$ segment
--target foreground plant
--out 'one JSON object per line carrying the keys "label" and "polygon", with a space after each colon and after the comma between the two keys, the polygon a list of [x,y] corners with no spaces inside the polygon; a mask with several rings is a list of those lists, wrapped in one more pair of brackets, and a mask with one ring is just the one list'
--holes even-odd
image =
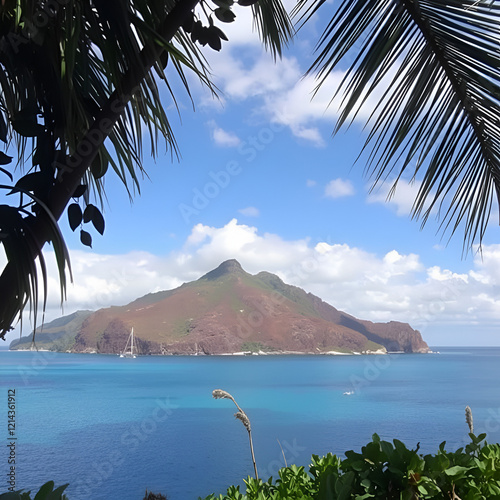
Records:
{"label": "foreground plant", "polygon": [[467,405],[465,409],[466,422],[469,428],[471,434],[472,433],[474,432],[473,427],[473,419],[472,412],[471,408]]}
{"label": "foreground plant", "polygon": [[347,451],[343,460],[330,453],[322,457],[313,454],[309,470],[294,465],[280,469],[275,481],[272,477],[265,481],[248,477],[245,481],[246,492],[240,492],[240,486],[230,486],[224,495],[209,495],[203,500],[268,500],[317,499],[350,500],[377,499],[382,500],[399,499],[403,500],[420,499],[487,500],[500,499],[500,445],[484,443],[485,435],[476,436],[470,432],[471,443],[453,452],[445,451],[445,441],[440,445],[436,454],[420,455],[417,449],[410,449],[403,443],[396,439],[391,443],[374,434],[371,441],[358,452]]}
{"label": "foreground plant", "polygon": [[167,497],[165,496],[160,493],[156,494],[151,492],[148,492],[146,488],[146,490],[145,495],[143,499],[144,500],[167,500]]}
{"label": "foreground plant", "polygon": [[[63,492],[68,486],[68,484],[63,485],[58,487],[59,488],[54,489],[54,481],[49,481],[42,486],[33,498],[33,500],[68,500],[68,498]],[[18,490],[14,492],[8,492],[0,494],[0,500],[31,500],[31,491]]]}
{"label": "foreground plant", "polygon": [[249,419],[245,412],[241,408],[231,394],[221,389],[217,389],[212,392],[212,396],[216,399],[230,399],[234,403],[238,410],[238,411],[234,416],[243,423],[248,433],[251,453],[255,473],[255,477],[258,481],[258,475],[254,452],[251,431],[251,424]]}
{"label": "foreground plant", "polygon": [[[103,235],[106,222],[99,208],[106,198],[105,179],[112,171],[121,180],[130,196],[140,190],[140,180],[144,174],[142,162],[144,141],[149,142],[154,157],[163,144],[175,157],[179,153],[170,122],[170,107],[176,107],[178,97],[174,82],[179,82],[190,98],[189,75],[196,77],[211,93],[217,93],[201,48],[207,45],[218,52],[227,38],[221,28],[236,18],[234,0],[92,0],[2,0],[0,7],[0,147],[0,190],[7,195],[0,205],[0,252],[4,252],[8,262],[0,273],[0,339],[15,326],[25,307],[29,306],[35,323],[39,298],[43,310],[48,292],[48,275],[42,251],[46,243],[53,244],[61,289],[61,301],[65,296],[66,274],[69,269],[69,257],[58,223],[66,209],[70,228],[79,232],[82,245],[91,246],[93,229]],[[264,45],[277,57],[293,33],[292,23],[279,0],[240,0],[238,5],[250,7]],[[16,152],[16,159],[8,155],[11,150]]]}
{"label": "foreground plant", "polygon": [[[422,455],[418,453],[419,445],[414,449],[407,448],[405,444],[395,438],[391,444],[374,434],[371,441],[358,452],[351,450],[346,452],[343,460],[330,453],[322,457],[313,454],[308,473],[303,466],[294,465],[280,469],[274,482],[272,477],[265,482],[260,479],[248,477],[244,482],[246,486],[245,494],[241,493],[239,486],[230,486],[225,495],[210,495],[203,500],[303,500],[307,499],[358,500],[370,499],[389,500],[443,499],[460,500],[481,500],[500,499],[500,444],[486,444],[486,434],[473,435],[472,408],[466,406],[466,422],[469,426],[471,443],[453,452],[446,452],[445,442],[441,443],[436,454]],[[238,406],[230,394],[219,390],[214,392],[214,397],[231,399]]]}

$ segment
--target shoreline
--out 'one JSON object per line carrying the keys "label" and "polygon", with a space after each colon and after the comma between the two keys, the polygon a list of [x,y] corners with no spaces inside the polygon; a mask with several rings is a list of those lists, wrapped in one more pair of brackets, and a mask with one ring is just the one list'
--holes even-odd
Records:
{"label": "shoreline", "polygon": [[[381,349],[373,351],[370,350],[364,351],[343,352],[339,351],[312,352],[292,351],[272,351],[268,352],[262,351],[254,352],[246,351],[242,351],[227,353],[216,353],[212,354],[198,353],[183,353],[151,354],[137,355],[137,357],[152,357],[189,356],[194,357],[199,356],[203,357],[210,356],[240,356],[244,357],[261,356],[359,356],[407,354],[439,354],[439,351],[433,351],[430,349],[425,352],[417,351],[413,352],[397,351],[388,351]],[[94,350],[85,352],[63,351],[57,351],[42,348],[38,349],[7,349],[3,352],[45,352],[67,354],[94,354],[112,356],[119,356],[119,353],[101,353]]]}

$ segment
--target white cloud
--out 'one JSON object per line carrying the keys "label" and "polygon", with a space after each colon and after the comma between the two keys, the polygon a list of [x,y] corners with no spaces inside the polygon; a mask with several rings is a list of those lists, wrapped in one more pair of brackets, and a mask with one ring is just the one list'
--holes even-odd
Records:
{"label": "white cloud", "polygon": [[[306,74],[307,68],[313,62],[311,58],[300,63],[294,52],[285,50],[281,58],[274,61],[271,54],[265,51],[254,26],[250,8],[237,8],[237,21],[221,27],[229,38],[219,53],[205,47],[203,52],[209,63],[215,84],[221,91],[221,100],[224,106],[229,106],[233,100],[239,103],[245,100],[251,101],[252,110],[249,116],[258,116],[262,119],[288,127],[294,136],[314,146],[321,147],[327,143],[320,128],[326,123],[329,135],[339,116],[339,107],[344,97],[338,90],[346,72],[339,69],[330,73],[323,79],[320,88],[315,74]],[[355,120],[364,123],[372,114],[378,101],[383,95],[387,86],[382,82],[377,90],[365,100],[360,108],[354,111],[356,115]],[[303,53],[311,53],[306,47],[313,47],[319,35],[313,27],[314,23],[308,24],[307,28],[299,32],[295,45],[304,47]],[[206,94],[201,99],[202,103],[213,107],[217,102]],[[396,71],[391,70],[386,78],[391,81]],[[293,9],[294,3],[287,1],[289,9]]]}
{"label": "white cloud", "polygon": [[[375,190],[368,194],[367,199],[367,203],[378,203],[386,205],[393,208],[398,216],[407,216],[411,214],[414,202],[418,194],[422,182],[416,180],[412,182],[410,182],[400,179],[397,183],[396,189],[393,191],[393,181],[386,181],[378,185]],[[424,210],[430,205],[427,203],[424,208]]]}
{"label": "white cloud", "polygon": [[254,52],[245,60],[240,57],[240,49],[232,47],[223,57],[213,59],[211,63],[214,76],[218,86],[222,88],[224,94],[233,99],[240,100],[258,96],[265,97],[274,97],[286,91],[295,85],[302,75],[302,71],[296,58],[285,57],[279,61],[275,62],[271,55],[261,50]]}
{"label": "white cloud", "polygon": [[[260,119],[288,127],[295,136],[316,146],[323,146],[325,142],[318,128],[318,121],[332,121],[332,117],[336,116],[328,106],[329,98],[311,100],[315,84],[314,77],[303,77],[304,71],[295,57],[284,56],[275,62],[270,54],[260,48],[244,47],[230,44],[224,52],[214,55],[208,55],[215,84],[221,89],[225,106],[230,101],[252,100],[253,116],[259,116]],[[204,99],[205,105],[210,102]],[[245,57],[241,57],[243,49]]]}
{"label": "white cloud", "polygon": [[260,215],[260,211],[256,207],[250,206],[239,210],[239,214],[240,213],[245,216],[250,217],[257,217]]}
{"label": "white cloud", "polygon": [[[325,78],[320,88],[314,75],[304,75],[305,70],[295,57],[285,55],[280,60],[274,61],[269,53],[256,49],[245,52],[247,57],[241,58],[241,47],[230,45],[225,53],[217,54],[218,57],[209,56],[216,85],[221,89],[226,100],[240,100],[253,99],[254,112],[274,123],[278,123],[289,128],[293,135],[319,147],[324,146],[326,142],[320,131],[320,126],[325,123],[333,127],[339,115],[339,107],[343,96],[335,95],[344,76],[343,71],[334,71]],[[365,122],[373,111],[379,94],[373,93],[363,104],[357,115],[356,120]]]}
{"label": "white cloud", "polygon": [[241,141],[235,133],[226,131],[217,125],[215,121],[211,119],[208,124],[211,130],[212,138],[216,145],[224,147],[236,147],[240,145]]}
{"label": "white cloud", "polygon": [[[426,268],[417,254],[402,254],[395,249],[381,256],[345,244],[321,242],[314,245],[307,239],[286,240],[275,234],[259,233],[257,227],[241,224],[234,218],[224,226],[218,228],[197,223],[181,249],[166,256],[158,256],[145,252],[133,252],[121,255],[104,255],[78,250],[71,251],[74,284],[68,286],[68,299],[63,312],[70,313],[78,309],[91,309],[125,304],[147,293],[175,288],[184,282],[195,280],[227,259],[237,258],[246,271],[253,274],[265,270],[279,275],[285,282],[298,286],[318,296],[335,307],[360,318],[376,321],[398,320],[408,322],[423,332],[441,331],[446,325],[469,326],[472,332],[500,320],[500,300],[497,295],[500,284],[500,245],[488,245],[483,247],[482,257],[476,256],[469,271],[459,273],[433,265]],[[47,321],[61,315],[55,265],[52,253],[47,251],[46,259],[49,269],[49,303],[46,317]],[[471,334],[471,345],[476,338]]]}
{"label": "white cloud", "polygon": [[500,244],[493,244],[491,245],[484,245],[480,252],[476,252],[474,259],[475,269],[473,275],[474,279],[481,283],[489,285],[493,287],[496,286],[500,286],[500,267],[498,263],[500,262]]}
{"label": "white cloud", "polygon": [[461,280],[465,283],[469,282],[468,281],[468,274],[462,274],[454,273],[449,270],[442,270],[437,266],[433,266],[427,270],[429,277],[434,280],[439,281]]}
{"label": "white cloud", "polygon": [[354,187],[349,180],[344,180],[340,178],[331,180],[326,186],[325,189],[325,196],[332,198],[337,198],[349,196],[353,195],[355,192]]}

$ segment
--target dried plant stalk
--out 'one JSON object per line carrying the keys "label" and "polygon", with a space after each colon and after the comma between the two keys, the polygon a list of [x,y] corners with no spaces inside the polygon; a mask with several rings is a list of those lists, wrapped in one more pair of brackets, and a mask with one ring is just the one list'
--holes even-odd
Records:
{"label": "dried plant stalk", "polygon": [[254,452],[253,443],[251,432],[251,424],[249,419],[245,412],[241,408],[237,403],[233,396],[226,391],[219,389],[215,389],[212,393],[213,398],[218,399],[230,399],[234,403],[238,410],[238,411],[235,415],[236,418],[242,422],[246,429],[248,433],[251,453],[255,474],[256,479],[258,479],[258,475]]}
{"label": "dried plant stalk", "polygon": [[472,412],[471,408],[467,405],[465,409],[465,412],[466,422],[468,425],[471,434],[472,432],[473,434],[473,419]]}

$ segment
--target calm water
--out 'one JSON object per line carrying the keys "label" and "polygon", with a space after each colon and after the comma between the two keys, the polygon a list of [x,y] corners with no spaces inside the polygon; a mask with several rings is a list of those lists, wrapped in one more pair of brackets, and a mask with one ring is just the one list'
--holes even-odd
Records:
{"label": "calm water", "polygon": [[[280,442],[288,463],[309,464],[310,454],[341,453],[349,449],[360,449],[376,431],[383,439],[399,438],[413,448],[419,441],[422,452],[435,452],[440,442],[446,440],[449,449],[461,446],[468,437],[463,411],[467,404],[472,407],[476,433],[487,431],[489,441],[500,442],[500,348],[437,348],[441,354],[416,355],[314,357],[310,356],[258,357],[145,357],[132,360],[112,356],[45,353],[0,352],[0,377],[3,395],[0,407],[5,444],[7,435],[7,390],[16,389],[17,487],[33,488],[52,478],[57,484],[70,483],[68,493],[70,500],[142,500],[145,488],[166,494],[170,500],[196,499],[212,492],[219,493],[253,472],[246,430],[233,416],[235,408],[230,401],[211,399],[212,389],[220,388],[230,392],[251,418],[257,464],[261,476],[275,475],[284,462]],[[1,491],[6,490],[7,446],[0,446]]]}

